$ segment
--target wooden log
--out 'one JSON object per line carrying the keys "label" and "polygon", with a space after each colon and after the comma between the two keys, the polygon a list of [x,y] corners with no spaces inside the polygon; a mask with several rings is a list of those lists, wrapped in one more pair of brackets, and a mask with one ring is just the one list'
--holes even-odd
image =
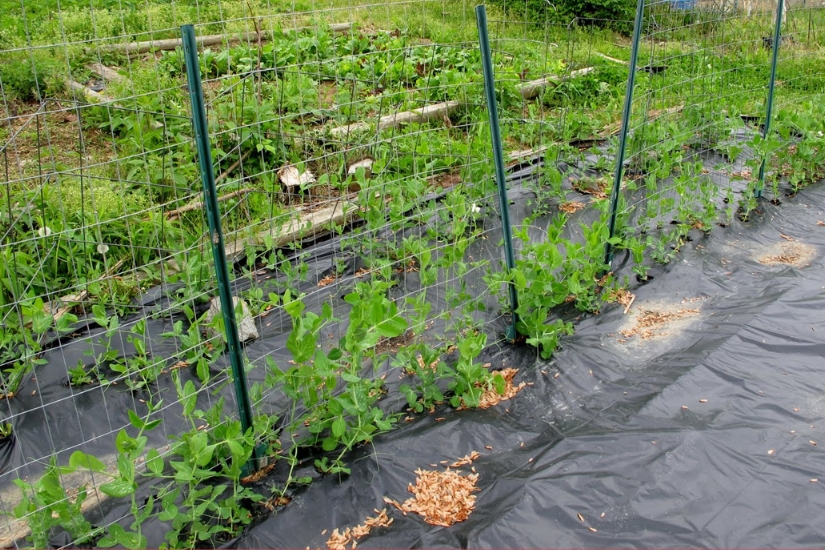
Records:
{"label": "wooden log", "polygon": [[[131,53],[145,53],[156,50],[167,51],[182,47],[182,39],[178,38],[164,39],[101,46],[101,51]],[[197,37],[196,41],[199,47],[236,43],[243,41],[264,41],[269,39],[271,34],[268,30],[263,32],[251,31],[240,33],[230,34],[208,35]],[[352,22],[332,24],[328,28],[333,32],[347,32],[353,27]],[[315,27],[301,27],[294,29],[298,31],[311,30]]]}
{"label": "wooden log", "polygon": [[[72,80],[68,79],[64,81],[68,88],[82,95],[83,98],[90,103],[101,105],[110,104],[115,107],[119,107],[115,100],[91,89],[84,85]],[[158,129],[163,128],[163,123],[154,119],[150,124],[153,129]]]}
{"label": "wooden log", "polygon": [[112,103],[113,100],[91,89],[84,85],[72,80],[66,80],[65,82],[68,88],[82,95],[85,100],[91,103],[101,104],[106,103]]}
{"label": "wooden log", "polygon": [[297,218],[286,220],[283,225],[266,230],[250,237],[243,237],[227,242],[225,249],[227,259],[232,262],[239,260],[244,254],[247,245],[259,245],[265,243],[267,237],[271,237],[273,247],[279,247],[303,239],[331,231],[333,226],[352,220],[357,215],[358,209],[353,202],[338,202],[332,206],[312,212],[305,213]]}
{"label": "wooden log", "polygon": [[99,76],[105,81],[112,82],[120,82],[126,80],[125,77],[116,71],[98,62],[87,65],[87,69]]}
{"label": "wooden log", "polygon": [[569,79],[580,77],[595,71],[594,66],[581,69],[575,70],[566,75],[549,75],[542,78],[527,82],[520,86],[520,93],[524,99],[533,99],[539,95],[545,88],[552,86],[557,86],[562,82]]}
{"label": "wooden log", "polygon": [[615,58],[611,57],[599,52],[594,52],[594,54],[608,61],[612,62],[626,66],[629,66],[629,62],[625,61]]}
{"label": "wooden log", "polygon": [[[384,116],[378,119],[376,131],[380,131],[386,129],[396,127],[406,123],[417,122],[425,122],[435,118],[439,118],[447,115],[460,106],[460,102],[456,101],[447,101],[426,106],[422,108],[392,114]],[[373,127],[373,123],[369,122],[360,122],[344,126],[338,127],[331,129],[331,134],[335,137],[341,137],[352,133],[369,130]]]}

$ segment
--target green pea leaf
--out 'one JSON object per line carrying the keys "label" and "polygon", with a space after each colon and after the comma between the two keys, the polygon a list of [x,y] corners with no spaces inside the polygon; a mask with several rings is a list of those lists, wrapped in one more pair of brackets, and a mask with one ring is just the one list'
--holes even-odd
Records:
{"label": "green pea leaf", "polygon": [[335,438],[339,438],[343,436],[346,431],[347,426],[344,417],[338,417],[332,424],[332,433]]}
{"label": "green pea leaf", "polygon": [[136,487],[135,483],[120,479],[117,479],[99,486],[100,491],[109,496],[120,498],[130,495],[135,491]]}

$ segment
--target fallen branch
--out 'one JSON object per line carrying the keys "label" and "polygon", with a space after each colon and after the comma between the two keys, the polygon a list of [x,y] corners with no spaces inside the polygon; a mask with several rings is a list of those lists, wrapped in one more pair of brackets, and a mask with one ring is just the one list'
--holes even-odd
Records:
{"label": "fallen branch", "polygon": [[520,93],[524,99],[532,99],[538,96],[542,90],[550,86],[557,86],[561,83],[566,80],[583,76],[595,71],[594,66],[581,69],[575,70],[566,75],[551,75],[535,80],[527,82],[520,86]]}
{"label": "fallen branch", "polygon": [[626,66],[629,66],[629,62],[624,61],[616,58],[611,57],[599,52],[594,52],[595,54],[596,55],[608,61],[609,61]]}
{"label": "fallen branch", "polygon": [[267,237],[271,238],[271,246],[276,247],[329,231],[335,225],[346,222],[354,218],[359,210],[352,202],[339,202],[334,205],[323,209],[308,213],[296,219],[287,220],[283,225],[266,230],[250,237],[233,239],[226,246],[226,256],[229,261],[237,261],[245,253],[247,245],[259,245],[268,241]]}
{"label": "fallen branch", "polygon": [[73,80],[67,79],[65,82],[68,88],[79,93],[88,101],[97,104],[114,103],[114,100],[89,88],[88,87]]}
{"label": "fallen branch", "polygon": [[629,312],[630,308],[635,300],[635,295],[632,295],[631,299],[629,301],[624,310],[624,314],[626,314]]}
{"label": "fallen branch", "polygon": [[[173,50],[182,46],[182,38],[164,39],[102,46],[100,51],[131,53],[145,53],[158,50],[163,51]],[[232,35],[208,35],[197,37],[196,41],[199,47],[203,47],[224,44],[230,44],[245,41],[261,41],[269,39],[268,32],[251,31]],[[333,32],[348,32],[352,27],[354,23],[348,22],[346,23],[333,24],[328,27]],[[293,30],[300,31],[311,30],[315,27],[298,27]]]}
{"label": "fallen branch", "polygon": [[[447,101],[426,106],[422,108],[392,114],[380,117],[375,125],[375,131],[379,132],[389,128],[394,128],[406,123],[419,122],[426,122],[430,120],[447,116],[462,104],[457,101]],[[552,75],[528,82],[520,86],[520,94],[526,99],[532,99],[538,96],[541,90],[550,86],[556,86],[565,80],[583,76],[596,70],[592,67],[571,71],[568,75]],[[338,138],[354,133],[373,129],[373,122],[359,122],[343,126],[337,127],[330,130],[332,136]]]}
{"label": "fallen branch", "polygon": [[251,151],[246,151],[232,164],[222,173],[216,178],[216,183],[220,183],[222,180],[227,178],[229,174],[233,171],[247,158]]}
{"label": "fallen branch", "polygon": [[116,71],[100,63],[94,63],[87,65],[87,69],[101,77],[104,81],[119,82],[126,80],[125,77]]}
{"label": "fallen branch", "polygon": [[[80,93],[87,102],[99,105],[111,105],[114,107],[120,107],[115,100],[97,92],[88,87],[73,80],[68,79],[64,81],[68,88],[76,92]],[[163,123],[153,119],[149,125],[154,129],[158,129],[163,127]]]}
{"label": "fallen branch", "polygon": [[[204,204],[202,200],[198,200],[188,204],[180,208],[167,212],[167,218],[171,221],[180,217],[181,214],[203,208]],[[255,188],[243,188],[217,198],[217,202],[224,202],[232,199],[241,197],[256,190]]]}
{"label": "fallen branch", "polygon": [[[456,109],[460,106],[460,102],[456,101],[449,101],[430,105],[421,108],[392,114],[384,116],[378,119],[376,131],[380,131],[386,129],[396,127],[406,123],[419,122],[425,122],[435,118],[439,118],[447,115]],[[340,137],[351,133],[368,130],[372,128],[373,124],[368,122],[362,122],[334,128],[330,132],[335,137]]]}

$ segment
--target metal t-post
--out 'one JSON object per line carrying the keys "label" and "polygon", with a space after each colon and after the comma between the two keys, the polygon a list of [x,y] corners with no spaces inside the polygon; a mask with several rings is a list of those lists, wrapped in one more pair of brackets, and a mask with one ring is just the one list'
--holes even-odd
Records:
{"label": "metal t-post", "polygon": [[[485,92],[491,130],[491,136],[500,206],[500,210],[506,262],[508,270],[512,271],[515,267],[515,259],[513,247],[512,233],[509,215],[509,201],[507,193],[506,178],[495,91],[495,85],[487,25],[486,7],[480,4],[476,9],[477,25],[478,29],[483,71]],[[512,324],[507,328],[505,335],[508,340],[515,341],[517,334],[516,327],[518,320],[517,310],[518,306],[517,292],[514,283],[510,282],[508,286],[512,313]]]}
{"label": "metal t-post", "polygon": [[[220,218],[220,214],[203,94],[195,32],[193,25],[183,25],[181,31],[194,129],[206,208],[221,305],[239,415],[244,434],[252,427],[252,414],[243,357],[235,314]],[[258,451],[257,446],[253,449],[251,469],[258,470]]]}
{"label": "metal t-post", "polygon": [[605,244],[605,254],[604,263],[609,266],[612,262],[613,256],[613,246],[610,241],[614,239],[618,205],[623,174],[632,105],[639,46],[645,4],[645,0],[638,0],[637,3],[628,79],[623,109],[621,127],[613,185],[610,197],[610,215],[608,225],[608,240]]}
{"label": "metal t-post", "polygon": [[[778,55],[781,39],[781,34],[782,16],[784,8],[784,0],[777,0],[777,8],[775,26],[772,45],[772,61],[770,77],[767,100],[766,117],[764,125],[763,138],[767,139],[770,131],[774,98],[774,94],[778,59]],[[767,158],[763,158],[759,170],[757,187],[754,192],[756,198],[762,197],[764,185],[766,165]]]}

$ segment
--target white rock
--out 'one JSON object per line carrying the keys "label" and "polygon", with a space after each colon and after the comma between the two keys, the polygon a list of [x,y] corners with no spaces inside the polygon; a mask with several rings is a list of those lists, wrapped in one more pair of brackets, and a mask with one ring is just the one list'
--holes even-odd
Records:
{"label": "white rock", "polygon": [[[244,300],[240,300],[242,313],[241,318],[237,319],[239,338],[241,342],[258,338],[259,334],[253,318],[247,304]],[[222,315],[220,297],[216,296],[211,299],[209,309],[206,313],[204,318],[207,334],[212,337],[216,336],[216,332],[210,325],[215,317]],[[233,309],[237,310],[239,298],[233,296]],[[225,342],[225,334],[218,334]]]}
{"label": "white rock", "polygon": [[353,175],[357,172],[358,168],[363,168],[367,177],[369,177],[371,173],[371,168],[374,162],[374,160],[368,157],[353,163],[349,166],[348,171],[348,175]]}
{"label": "white rock", "polygon": [[316,178],[309,170],[299,173],[297,168],[293,165],[289,165],[279,169],[278,174],[279,178],[285,187],[289,188],[312,184],[316,182]]}

